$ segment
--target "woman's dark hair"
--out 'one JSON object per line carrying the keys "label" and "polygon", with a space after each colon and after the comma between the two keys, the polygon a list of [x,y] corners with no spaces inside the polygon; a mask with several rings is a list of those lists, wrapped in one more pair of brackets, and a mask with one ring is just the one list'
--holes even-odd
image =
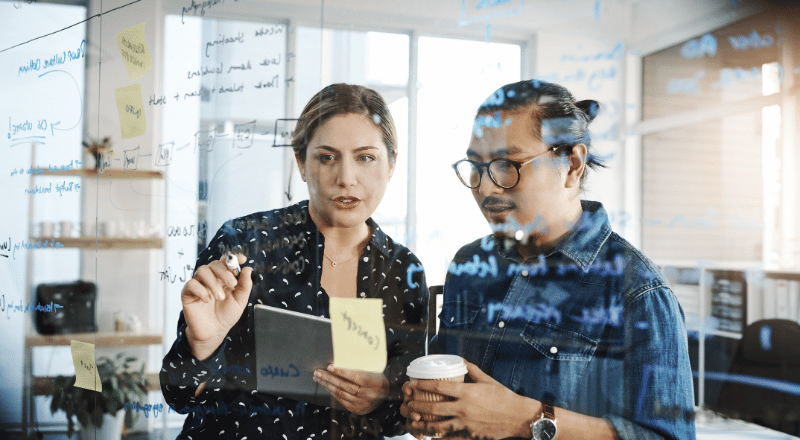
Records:
{"label": "woman's dark hair", "polygon": [[353,114],[363,115],[376,124],[381,133],[382,139],[386,146],[390,164],[394,163],[397,152],[397,136],[394,122],[387,105],[383,98],[373,90],[362,86],[339,83],[327,86],[311,98],[305,107],[297,123],[291,143],[293,149],[301,161],[305,161],[307,146],[319,126],[334,116]]}
{"label": "woman's dark hair", "polygon": [[[591,153],[591,142],[588,126],[598,113],[599,105],[595,100],[576,101],[572,94],[563,86],[534,79],[505,85],[487,98],[477,111],[475,127],[476,135],[480,136],[480,126],[502,123],[497,112],[528,112],[533,119],[533,137],[561,156],[570,155],[573,147],[578,144],[584,144],[587,149],[586,165],[590,168],[605,167],[604,163]],[[582,187],[586,173],[580,178]]]}

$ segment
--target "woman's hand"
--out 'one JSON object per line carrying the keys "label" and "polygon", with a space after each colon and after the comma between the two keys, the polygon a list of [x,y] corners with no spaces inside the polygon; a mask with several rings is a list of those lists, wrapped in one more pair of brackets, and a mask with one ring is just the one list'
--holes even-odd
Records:
{"label": "woman's hand", "polygon": [[388,379],[381,373],[370,373],[348,369],[336,368],[331,363],[326,370],[319,369],[314,372],[313,380],[329,391],[346,410],[359,415],[364,415],[376,409],[388,396],[390,389]]}
{"label": "woman's hand", "polygon": [[[237,279],[233,272],[226,266],[224,258],[199,267],[194,276],[183,287],[181,297],[185,319],[187,324],[186,333],[187,340],[195,356],[200,360],[205,360],[218,348],[229,331],[240,318],[247,304],[252,286],[252,268],[248,267],[243,268]],[[241,254],[236,254],[240,265],[246,263],[246,257]]]}

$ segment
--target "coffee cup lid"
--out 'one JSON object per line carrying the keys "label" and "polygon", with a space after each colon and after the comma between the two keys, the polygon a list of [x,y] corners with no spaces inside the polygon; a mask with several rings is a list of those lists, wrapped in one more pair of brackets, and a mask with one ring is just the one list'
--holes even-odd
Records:
{"label": "coffee cup lid", "polygon": [[407,369],[407,375],[412,378],[423,379],[439,379],[455,377],[467,374],[467,369],[466,365],[461,357],[456,355],[428,355],[416,359],[410,363]]}

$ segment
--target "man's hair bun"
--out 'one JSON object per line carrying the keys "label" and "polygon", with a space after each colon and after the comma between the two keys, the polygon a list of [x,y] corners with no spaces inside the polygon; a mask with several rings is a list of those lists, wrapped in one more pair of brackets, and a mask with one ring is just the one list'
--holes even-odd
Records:
{"label": "man's hair bun", "polygon": [[583,100],[575,103],[576,107],[577,107],[587,116],[588,122],[592,122],[599,112],[600,107],[598,102],[593,100]]}

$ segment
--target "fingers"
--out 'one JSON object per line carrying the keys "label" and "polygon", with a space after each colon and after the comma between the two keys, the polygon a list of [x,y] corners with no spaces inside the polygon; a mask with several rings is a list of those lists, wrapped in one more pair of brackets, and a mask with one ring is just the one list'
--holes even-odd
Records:
{"label": "fingers", "polygon": [[485,373],[476,365],[464,360],[467,367],[468,373],[470,377],[476,383],[495,383],[499,384],[495,379]]}
{"label": "fingers", "polygon": [[214,298],[214,294],[195,278],[192,278],[185,284],[182,290],[181,294],[183,298],[195,298],[206,303],[211,302]]}
{"label": "fingers", "polygon": [[[203,289],[207,290],[218,300],[223,301],[226,297],[226,292],[233,292],[234,296],[238,296],[243,293],[248,297],[252,287],[252,268],[246,267],[240,271],[245,275],[240,275],[238,279],[225,263],[225,256],[219,260],[214,261],[207,265],[203,265],[198,268],[195,273],[193,279],[187,282],[187,286],[190,293],[207,302],[209,298],[203,294]],[[244,264],[247,260],[243,254],[235,254],[240,264]],[[196,280],[202,287],[198,286],[192,280]]]}
{"label": "fingers", "polygon": [[409,411],[424,414],[442,416],[453,416],[457,415],[456,408],[458,403],[452,401],[434,402],[429,402],[413,400],[407,403]]}
{"label": "fingers", "polygon": [[236,286],[238,282],[237,278],[227,267],[224,262],[217,261],[213,261],[206,267],[210,268],[217,281],[224,290],[229,291],[233,290]]}
{"label": "fingers", "polygon": [[313,379],[327,389],[333,395],[349,401],[355,400],[357,398],[367,398],[366,394],[369,389],[359,385],[343,379],[336,375],[326,370],[315,370]]}
{"label": "fingers", "polygon": [[[219,300],[224,300],[225,296],[222,284],[220,282],[217,278],[214,271],[207,265],[203,265],[198,268],[193,278],[198,281],[207,289]],[[212,262],[213,264],[218,262]]]}
{"label": "fingers", "polygon": [[422,440],[424,434],[420,431],[411,427],[412,423],[411,419],[406,421],[406,426],[408,433],[418,440]]}
{"label": "fingers", "polygon": [[408,433],[417,439],[421,440],[423,436],[422,432],[412,427],[413,422],[421,420],[421,415],[417,413],[410,411],[407,406],[408,401],[407,400],[403,402],[400,408],[400,412],[402,416],[406,418],[406,426]]}
{"label": "fingers", "polygon": [[380,387],[381,383],[384,381],[385,377],[382,373],[373,373],[342,368],[336,368],[333,364],[329,364],[326,370],[333,374],[357,385],[360,385],[364,387]]}
{"label": "fingers", "polygon": [[402,391],[405,396],[411,397],[413,394],[413,390],[411,386],[410,382],[406,381],[402,386]]}
{"label": "fingers", "polygon": [[233,295],[238,301],[241,297],[245,301],[248,299],[253,286],[252,276],[253,270],[251,267],[244,267],[241,271],[238,279],[238,283],[233,291]]}
{"label": "fingers", "polygon": [[341,368],[335,368],[333,364],[329,364],[326,370],[335,375],[355,384],[364,386],[367,385],[371,378],[367,376],[367,374],[363,372],[359,371]]}
{"label": "fingers", "polygon": [[404,400],[400,407],[400,412],[402,416],[406,418],[408,422],[421,420],[421,414],[413,411],[409,408],[408,404],[411,400],[411,397],[408,395],[404,395]]}
{"label": "fingers", "polygon": [[411,422],[411,429],[428,436],[441,437],[443,433],[445,435],[459,432],[463,432],[463,427],[457,419],[449,419],[447,420],[433,422],[417,421]]}
{"label": "fingers", "polygon": [[462,383],[459,383],[435,380],[418,380],[410,387],[414,390],[418,390],[431,392],[457,398],[461,397],[462,393],[462,388],[466,385]]}

